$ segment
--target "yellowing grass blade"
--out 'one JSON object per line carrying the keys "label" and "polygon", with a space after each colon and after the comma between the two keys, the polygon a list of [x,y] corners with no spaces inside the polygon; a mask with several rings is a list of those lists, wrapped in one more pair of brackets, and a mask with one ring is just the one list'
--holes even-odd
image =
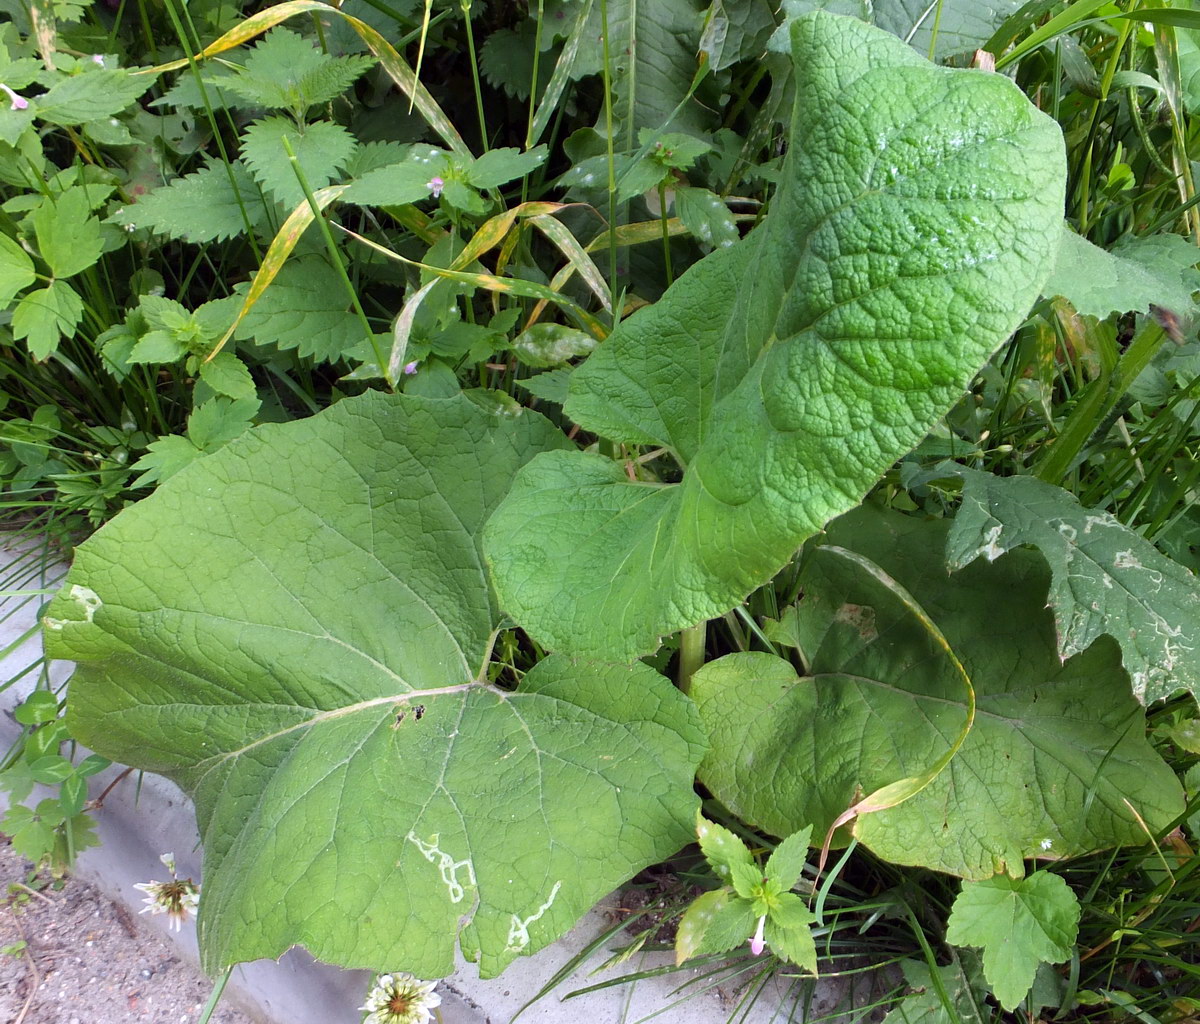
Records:
{"label": "yellowing grass blade", "polygon": [[[366,23],[318,0],[289,0],[283,3],[272,6],[246,19],[211,44],[193,59],[208,58],[240,46],[295,15],[313,12],[336,15],[345,19],[379,60],[381,65],[430,126],[458,156],[469,160],[473,156],[461,136],[413,71],[390,43]],[[188,66],[190,60],[186,58],[152,68],[143,73],[157,73],[176,70]]]}
{"label": "yellowing grass blade", "polygon": [[[246,315],[276,277],[303,234],[315,217],[314,211],[306,198],[288,217],[272,241],[259,268],[256,272],[245,299],[233,323],[204,360],[209,361],[224,347]],[[313,197],[320,209],[324,209],[344,192],[348,185],[334,185],[313,192]]]}

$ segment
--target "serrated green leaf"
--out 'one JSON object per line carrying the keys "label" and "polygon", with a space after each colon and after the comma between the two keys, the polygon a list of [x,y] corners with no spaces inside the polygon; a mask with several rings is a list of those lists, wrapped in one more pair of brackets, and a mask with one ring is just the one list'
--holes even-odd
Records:
{"label": "serrated green leaf", "polygon": [[31,354],[36,360],[43,360],[56,350],[62,336],[72,333],[82,316],[83,306],[80,297],[69,284],[63,281],[53,281],[49,286],[26,294],[12,311],[12,335],[18,340],[25,340]]}
{"label": "serrated green leaf", "polygon": [[753,912],[751,902],[738,897],[727,890],[721,890],[727,894],[724,901],[713,901],[711,915],[694,955],[723,953],[748,942],[755,930],[757,920]]}
{"label": "serrated green leaf", "polygon": [[808,854],[813,826],[810,825],[784,839],[771,854],[765,867],[765,876],[785,890],[793,888],[801,878]]}
{"label": "serrated green leaf", "polygon": [[6,308],[20,291],[32,284],[36,279],[33,262],[30,257],[16,241],[0,233],[0,309]]}
{"label": "serrated green leaf", "polygon": [[981,1024],[972,985],[959,962],[936,968],[938,979],[950,1002],[949,1008],[944,1004],[927,964],[921,961],[903,960],[901,966],[907,985],[915,991],[906,996],[890,1011],[880,1024]]}
{"label": "serrated green leaf", "polygon": [[[1143,264],[1099,248],[1064,227],[1063,240],[1055,269],[1044,289],[1045,294],[1065,296],[1079,313],[1103,319],[1113,312],[1146,311],[1152,305],[1159,305],[1180,313],[1189,312],[1193,305],[1190,289],[1181,284],[1179,268],[1158,273]],[[1200,256],[1192,246],[1195,262]]]}
{"label": "serrated green leaf", "polygon": [[516,383],[539,399],[559,405],[563,405],[567,400],[570,376],[572,371],[569,367],[549,371],[516,381]]}
{"label": "serrated green leaf", "polygon": [[718,824],[698,816],[697,823],[697,832],[700,848],[709,864],[720,878],[727,883],[732,883],[732,865],[740,864],[757,871],[751,852],[746,846],[733,832]]}
{"label": "serrated green leaf", "polygon": [[1011,1011],[1019,1005],[1031,988],[1040,962],[1059,963],[1071,958],[1078,931],[1080,907],[1076,896],[1061,877],[1047,871],[1039,871],[1020,880],[1002,876],[975,882],[965,882],[954,904],[947,924],[946,941],[955,945],[982,947],[985,976],[1002,1007]]}
{"label": "serrated green leaf", "polygon": [[[1026,858],[1071,856],[1107,846],[1136,843],[1171,820],[1183,807],[1178,781],[1145,739],[1144,713],[1130,695],[1116,645],[1105,638],[1063,663],[1057,652],[1053,620],[1044,603],[1050,573],[1037,553],[1016,550],[994,564],[978,563],[948,577],[937,564],[950,524],[907,517],[865,506],[829,525],[828,542],[861,552],[897,580],[935,620],[971,678],[978,701],[974,725],[951,762],[927,787],[897,806],[855,818],[852,832],[884,859],[977,879],[1002,871],[1018,874]],[[731,655],[706,665],[692,679],[692,691],[713,744],[698,774],[715,796],[740,818],[778,836],[811,823],[819,836],[863,793],[920,774],[943,755],[967,716],[962,679],[944,652],[896,595],[854,564],[816,547],[805,564],[797,623],[812,672],[801,679],[790,663],[761,652]]]}
{"label": "serrated green leaf", "polygon": [[126,357],[127,362],[133,364],[162,364],[175,362],[188,353],[188,347],[174,334],[165,330],[151,330],[141,336]]}
{"label": "serrated green leaf", "polygon": [[1200,587],[1195,576],[1106,512],[1082,508],[1072,494],[1032,477],[1001,477],[957,466],[947,468],[964,480],[963,503],[947,537],[946,562],[956,570],[983,556],[991,561],[1022,545],[1035,545],[1051,567],[1050,603],[1057,625],[1058,649],[1063,659],[1086,649],[1103,633],[1111,636],[1119,643],[1135,697],[1145,705],[1185,688],[1200,697]]}
{"label": "serrated green leaf", "polygon": [[204,456],[202,451],[186,437],[178,435],[166,435],[150,443],[145,454],[131,466],[131,472],[141,473],[133,482],[131,486],[138,488],[165,481],[186,467]]}
{"label": "serrated green leaf", "polygon": [[44,94],[30,101],[30,109],[39,119],[63,126],[73,126],[111,116],[125,109],[150,88],[154,82],[154,75],[132,73],[133,69],[105,69],[97,68],[60,80]]}
{"label": "serrated green leaf", "polygon": [[270,116],[254,123],[242,134],[241,157],[263,189],[289,208],[293,208],[306,200],[284,145],[284,138],[290,144],[309,185],[314,190],[328,185],[351,158],[357,145],[354,136],[342,126],[329,121],[316,121],[300,129],[292,121],[280,116]]}
{"label": "serrated green leaf", "polygon": [[743,899],[752,900],[756,898],[756,893],[762,885],[764,876],[760,867],[752,861],[748,862],[737,859],[732,859],[727,862],[729,879],[737,895]]}
{"label": "serrated green leaf", "polygon": [[622,443],[667,446],[687,468],[679,485],[631,482],[621,464],[591,453],[549,453],[524,468],[484,536],[502,605],[546,647],[627,660],[653,650],[662,636],[725,612],[774,575],[806,537],[858,502],[886,469],[945,414],[1039,293],[1058,243],[1063,180],[1060,130],[1002,76],[934,68],[891,36],[853,20],[813,14],[794,23],[798,96],[784,179],[762,227],[741,243],[715,252],[679,279],[660,302],[624,321],[573,376],[566,414],[590,431]]}
{"label": "serrated green leaf", "polygon": [[260,189],[242,162],[234,161],[231,165],[214,164],[144,195],[135,203],[117,211],[109,220],[131,230],[141,227],[175,238],[194,243],[226,240],[247,232],[247,220],[252,228],[263,220],[266,209]]}
{"label": "serrated green leaf", "polygon": [[234,399],[254,397],[256,390],[254,382],[247,365],[234,353],[225,350],[218,353],[210,359],[201,363],[199,371],[201,379],[218,394]]}
{"label": "serrated green leaf", "polygon": [[411,159],[369,170],[349,186],[341,196],[341,200],[359,205],[382,206],[407,204],[430,198],[432,178],[449,173],[446,159],[442,158],[435,163]]}
{"label": "serrated green leaf", "polygon": [[61,278],[69,277],[93,265],[99,258],[103,247],[99,220],[90,215],[90,206],[85,191],[81,189],[69,189],[56,199],[45,198],[31,217],[40,254],[50,266],[54,276]]}
{"label": "serrated green leaf", "polygon": [[261,404],[254,396],[235,400],[217,396],[197,407],[188,417],[187,436],[201,452],[214,452],[249,430]]}
{"label": "serrated green leaf", "polygon": [[[240,339],[252,338],[261,344],[273,344],[283,349],[295,349],[300,356],[334,363],[364,341],[362,325],[350,308],[349,299],[341,279],[323,256],[314,254],[299,257],[288,262],[255,305],[239,324],[234,336]],[[243,294],[247,286],[239,285],[236,292]]]}
{"label": "serrated green leaf", "polygon": [[484,189],[494,188],[534,171],[544,163],[548,154],[547,146],[542,144],[526,152],[513,148],[494,149],[475,159],[465,170],[466,181],[476,188]]}
{"label": "serrated green leaf", "polygon": [[730,900],[730,892],[725,889],[718,889],[702,894],[694,900],[681,917],[676,932],[676,963],[680,964],[699,953],[712,918]]}
{"label": "serrated green leaf", "polygon": [[486,977],[554,939],[615,884],[688,842],[698,804],[692,778],[705,741],[691,703],[652,669],[543,659],[512,693],[482,682],[499,616],[487,584],[476,534],[521,463],[562,436],[537,414],[485,409],[464,396],[436,401],[368,392],[305,420],[265,426],[189,467],[79,547],[64,590],[48,608],[47,640],[55,655],[77,659],[67,716],[76,736],[100,752],[178,780],[195,798],[206,854],[198,931],[206,967],[278,955],[297,943],[327,962],[408,969],[428,979],[451,972],[456,936]]}
{"label": "serrated green leaf", "polygon": [[707,189],[692,187],[681,187],[674,190],[675,212],[688,230],[697,240],[708,245],[726,247],[735,244],[740,237],[733,215],[726,204],[714,193]]}
{"label": "serrated green leaf", "polygon": [[809,925],[814,919],[804,906],[802,900],[793,894],[783,894],[792,898],[783,905],[782,920],[774,915],[768,917],[764,931],[764,937],[771,952],[780,958],[795,964],[815,975],[817,968],[817,956],[814,939]]}
{"label": "serrated green leaf", "polygon": [[242,72],[222,84],[254,105],[270,109],[294,109],[301,112],[316,104],[328,102],[340,95],[360,76],[374,64],[374,58],[368,56],[332,57],[317,49],[311,41],[285,28],[277,27],[269,32],[248,52]]}

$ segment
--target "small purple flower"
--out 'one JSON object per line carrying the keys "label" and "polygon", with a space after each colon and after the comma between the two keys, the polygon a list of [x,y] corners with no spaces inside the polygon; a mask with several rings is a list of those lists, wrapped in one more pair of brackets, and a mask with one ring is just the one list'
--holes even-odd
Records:
{"label": "small purple flower", "polygon": [[765,948],[764,933],[766,914],[759,918],[756,931],[750,940],[750,946],[752,953],[756,956],[761,955]]}
{"label": "small purple flower", "polygon": [[406,364],[403,368],[403,373],[406,375],[412,375],[416,373],[419,366],[419,362],[414,360]]}
{"label": "small purple flower", "polygon": [[434,175],[425,185],[430,191],[433,198],[440,198],[445,184],[442,177]]}
{"label": "small purple flower", "polygon": [[91,61],[99,67],[104,68],[105,66],[105,59],[103,55],[99,54],[93,54],[91,57]]}
{"label": "small purple flower", "polygon": [[0,83],[0,89],[8,95],[11,101],[10,110],[23,110],[29,107],[29,101],[16,93],[6,85]]}

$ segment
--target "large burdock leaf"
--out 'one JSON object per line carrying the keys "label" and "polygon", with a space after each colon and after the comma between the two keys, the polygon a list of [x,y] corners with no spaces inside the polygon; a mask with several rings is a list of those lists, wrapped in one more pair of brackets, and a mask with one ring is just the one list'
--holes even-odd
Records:
{"label": "large burdock leaf", "polygon": [[1194,575],[1105,511],[1082,508],[1073,494],[1032,477],[1000,477],[954,465],[946,469],[964,479],[963,503],[947,538],[946,561],[955,570],[982,556],[992,561],[1015,547],[1028,544],[1037,547],[1051,568],[1049,603],[1055,614],[1059,652],[1064,658],[1087,648],[1097,637],[1107,633],[1119,643],[1136,698],[1147,704],[1185,688],[1200,697],[1200,585]]}
{"label": "large burdock leaf", "polygon": [[486,976],[557,937],[610,888],[689,841],[697,806],[691,781],[704,744],[693,706],[644,664],[618,668],[550,658],[528,673],[516,693],[483,683],[498,616],[487,585],[476,533],[521,464],[561,436],[540,416],[486,409],[465,397],[439,401],[371,393],[301,422],[263,427],[182,472],[85,542],[45,622],[51,654],[80,662],[70,685],[69,722],[75,736],[110,757],[175,778],[194,795],[206,857],[199,930],[205,967],[278,955],[296,943],[331,963],[440,976],[452,970],[456,938]]}
{"label": "large burdock leaf", "polygon": [[858,502],[890,464],[914,445],[960,396],[973,375],[1018,324],[1048,276],[1059,241],[1064,169],[1060,131],[1005,78],[983,72],[935,68],[894,36],[852,19],[817,12],[792,24],[797,96],[787,165],[764,226],[737,245],[713,254],[680,278],[657,305],[630,318],[572,375],[568,413],[586,428],[621,443],[665,445],[686,469],[681,484],[631,483],[622,465],[595,454],[554,451],[525,467],[484,534],[501,605],[550,649],[630,659],[654,648],[662,636],[728,610],[775,573],[803,540]]}
{"label": "large burdock leaf", "polygon": [[[1180,783],[1146,741],[1144,712],[1131,696],[1117,646],[1107,636],[1063,663],[1056,651],[1053,618],[1044,606],[1049,574],[1039,554],[1017,550],[993,564],[979,563],[948,577],[938,563],[948,526],[863,507],[831,524],[828,540],[866,555],[908,591],[938,625],[972,680],[978,702],[975,723],[953,760],[928,786],[896,807],[859,816],[851,826],[858,837],[887,861],[931,867],[974,880],[1004,872],[1019,877],[1025,858],[1054,858],[1147,839],[1143,826],[1156,831],[1183,810]],[[732,655],[708,664],[693,677],[692,691],[712,741],[699,777],[736,815],[781,836],[810,823],[818,836],[862,793],[920,774],[937,761],[959,734],[967,713],[963,680],[944,652],[898,597],[855,564],[818,547],[808,559],[793,626],[809,674],[801,678],[789,662],[763,652]]]}

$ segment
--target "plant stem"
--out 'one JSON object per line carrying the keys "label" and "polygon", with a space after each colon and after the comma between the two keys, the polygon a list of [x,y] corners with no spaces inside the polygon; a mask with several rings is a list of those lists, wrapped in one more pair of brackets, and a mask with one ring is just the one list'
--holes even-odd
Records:
{"label": "plant stem", "polygon": [[229,965],[216,983],[207,1004],[196,1024],[209,1024],[210,1019],[217,1006],[232,973],[233,965]]}
{"label": "plant stem", "polygon": [[680,638],[677,685],[684,694],[690,693],[692,676],[704,663],[705,655],[707,622],[703,622],[682,631]]}

